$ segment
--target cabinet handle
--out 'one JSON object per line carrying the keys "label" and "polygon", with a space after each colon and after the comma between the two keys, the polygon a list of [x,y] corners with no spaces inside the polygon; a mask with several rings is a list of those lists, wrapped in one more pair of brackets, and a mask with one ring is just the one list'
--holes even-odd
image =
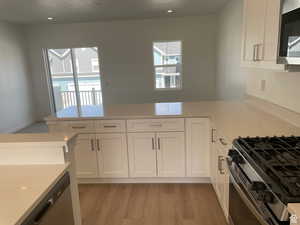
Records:
{"label": "cabinet handle", "polygon": [[85,129],[87,127],[85,126],[72,126],[72,129]]}
{"label": "cabinet handle", "polygon": [[98,138],[97,140],[97,148],[99,152],[100,150],[100,142]]}
{"label": "cabinet handle", "polygon": [[155,150],[155,147],[154,138],[152,138],[152,149]]}
{"label": "cabinet handle", "polygon": [[104,125],[104,128],[116,128],[118,126],[114,125]]}
{"label": "cabinet handle", "polygon": [[160,138],[158,138],[158,149],[160,150],[161,149],[160,142]]}
{"label": "cabinet handle", "polygon": [[219,140],[222,145],[227,146],[228,145],[224,138],[220,138]]}
{"label": "cabinet handle", "polygon": [[162,127],[162,124],[158,123],[154,124],[156,123],[152,123],[151,126],[154,127]]}
{"label": "cabinet handle", "polygon": [[[257,61],[262,61],[264,57],[264,44],[258,44],[257,47]],[[260,54],[260,47],[262,47],[262,53],[260,58],[260,56],[259,52]]]}
{"label": "cabinet handle", "polygon": [[91,150],[94,151],[95,150],[94,147],[94,141],[95,140],[91,139]]}
{"label": "cabinet handle", "polygon": [[225,161],[225,157],[221,156],[218,156],[218,169],[221,175],[222,173],[222,175],[225,174],[225,169],[223,167],[223,162]]}
{"label": "cabinet handle", "polygon": [[253,61],[256,61],[256,46],[258,45],[254,45],[253,48]]}
{"label": "cabinet handle", "polygon": [[216,130],[214,127],[212,130],[211,137],[212,143],[215,143],[216,141],[215,136]]}

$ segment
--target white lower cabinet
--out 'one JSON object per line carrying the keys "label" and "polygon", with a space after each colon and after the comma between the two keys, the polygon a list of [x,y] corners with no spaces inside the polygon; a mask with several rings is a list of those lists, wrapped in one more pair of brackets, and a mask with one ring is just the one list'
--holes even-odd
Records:
{"label": "white lower cabinet", "polygon": [[75,155],[76,173],[78,178],[93,178],[98,177],[98,170],[97,153],[95,145],[95,135],[83,134],[79,135],[78,135],[75,147]]}
{"label": "white lower cabinet", "polygon": [[160,133],[129,133],[128,137],[130,176],[133,177],[178,177],[185,177],[185,155],[184,136],[184,132],[162,132]]}
{"label": "white lower cabinet", "polygon": [[119,178],[128,177],[128,166],[127,147],[126,134],[97,134],[96,137],[96,144],[98,152],[97,153],[98,162],[99,176],[103,178]]}
{"label": "white lower cabinet", "polygon": [[191,118],[186,120],[186,140],[187,162],[187,177],[210,177],[210,157],[209,153],[210,147],[210,122],[208,118]]}
{"label": "white lower cabinet", "polygon": [[229,179],[228,170],[226,164],[226,158],[229,146],[229,145],[224,138],[219,138],[213,145],[211,155],[211,164],[212,162],[211,171],[212,169],[211,174],[212,183],[218,198],[221,206],[227,219],[228,219],[229,203]]}
{"label": "white lower cabinet", "polygon": [[128,133],[128,145],[129,157],[130,173],[130,177],[153,177],[157,176],[157,170],[156,147],[156,138],[155,133]]}
{"label": "white lower cabinet", "polygon": [[77,141],[75,148],[76,170],[78,178],[121,178],[128,177],[128,164],[127,149],[126,134],[82,134],[78,136]]}
{"label": "white lower cabinet", "polygon": [[157,141],[157,153],[158,173],[158,177],[185,177],[185,151],[184,132],[172,132],[174,133],[168,132],[170,133],[157,133],[156,137]]}

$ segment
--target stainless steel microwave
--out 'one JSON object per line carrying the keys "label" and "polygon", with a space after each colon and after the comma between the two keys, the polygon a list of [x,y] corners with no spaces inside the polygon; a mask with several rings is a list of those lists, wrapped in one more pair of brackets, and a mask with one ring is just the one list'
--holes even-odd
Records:
{"label": "stainless steel microwave", "polygon": [[279,63],[293,65],[300,65],[300,0],[283,0],[282,3],[281,27],[280,40],[279,59]]}

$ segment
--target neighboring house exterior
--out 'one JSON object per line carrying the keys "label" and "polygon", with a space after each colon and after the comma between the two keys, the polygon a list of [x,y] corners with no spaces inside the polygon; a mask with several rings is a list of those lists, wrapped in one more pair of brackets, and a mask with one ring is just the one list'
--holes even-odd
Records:
{"label": "neighboring house exterior", "polygon": [[300,57],[300,37],[292,37],[289,39],[288,56],[289,57]]}
{"label": "neighboring house exterior", "polygon": [[[88,90],[92,89],[99,90],[101,89],[100,80],[100,72],[98,54],[98,48],[78,48],[73,51],[75,56],[76,66],[78,79],[81,85],[81,90]],[[51,71],[53,86],[59,88],[60,91],[74,91],[73,70],[72,66],[71,51],[70,49],[49,49],[48,52],[49,60]]]}

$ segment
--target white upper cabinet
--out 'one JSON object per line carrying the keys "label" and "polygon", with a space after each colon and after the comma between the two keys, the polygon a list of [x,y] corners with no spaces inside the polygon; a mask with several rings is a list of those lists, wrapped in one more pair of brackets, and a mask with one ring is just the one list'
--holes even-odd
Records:
{"label": "white upper cabinet", "polygon": [[185,159],[184,132],[169,132],[165,133],[157,133],[157,152],[158,172],[158,177],[185,177]]}
{"label": "white upper cabinet", "polygon": [[98,158],[99,176],[102,178],[123,178],[128,177],[128,166],[127,147],[126,134],[97,134],[96,137],[96,148],[98,152],[97,154]]}
{"label": "white upper cabinet", "polygon": [[244,11],[244,44],[243,61],[249,62],[253,62],[262,57],[257,53],[262,52],[258,50],[263,47],[264,39],[264,24],[265,16],[266,0],[245,0],[244,2],[245,6]]}
{"label": "white upper cabinet", "polygon": [[187,161],[187,176],[192,177],[210,177],[209,167],[209,163],[210,157],[209,153],[210,145],[210,123],[208,118],[192,118],[190,119],[186,119],[186,139]]}
{"label": "white upper cabinet", "polygon": [[130,173],[130,177],[157,177],[157,169],[156,148],[155,137],[156,139],[155,133],[128,133],[128,145],[129,157]]}
{"label": "white upper cabinet", "polygon": [[281,17],[280,10],[281,4],[280,0],[244,0],[243,38],[242,49],[242,66],[247,67],[252,67],[270,69],[277,69],[282,70],[284,69],[284,65],[277,64],[277,60],[279,43],[279,39],[280,17]]}
{"label": "white upper cabinet", "polygon": [[75,153],[76,171],[77,177],[80,178],[94,178],[98,176],[97,152],[96,150],[95,135],[84,134],[80,134],[77,138],[76,144],[74,149]]}

